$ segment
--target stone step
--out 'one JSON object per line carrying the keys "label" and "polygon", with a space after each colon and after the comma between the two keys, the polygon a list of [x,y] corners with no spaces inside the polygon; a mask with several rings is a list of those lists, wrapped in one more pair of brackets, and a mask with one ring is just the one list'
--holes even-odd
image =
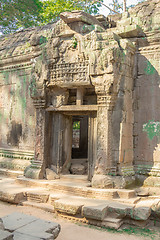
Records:
{"label": "stone step", "polygon": [[44,210],[45,211],[53,213],[55,212],[54,207],[53,205],[46,203],[38,203],[30,201],[24,201],[20,203],[22,204],[20,205],[24,206],[28,206],[33,207]]}
{"label": "stone step", "polygon": [[21,175],[23,175],[24,172],[23,171],[19,171],[11,170],[3,168],[0,168],[0,175],[9,177],[16,178]]}
{"label": "stone step", "polygon": [[[33,189],[25,187],[23,185],[15,183],[15,179],[6,178],[8,179],[6,179],[2,177],[0,181],[0,200],[16,204],[18,204],[23,201],[27,200],[27,192],[28,194],[28,198],[33,195],[33,198],[38,198],[37,193],[39,193],[39,197],[40,199],[47,198],[47,201],[49,197],[49,192],[47,197],[45,191],[47,189],[41,188],[37,188],[37,187]],[[41,200],[41,202],[45,202],[43,201]]]}
{"label": "stone step", "polygon": [[[120,198],[119,197],[118,202],[128,204],[134,204],[138,203],[141,199],[141,197],[136,197],[132,198],[130,198],[128,199],[124,198]],[[112,199],[116,201],[118,199]]]}
{"label": "stone step", "polygon": [[16,204],[20,203],[22,201],[26,200],[26,197],[23,191],[19,189],[8,189],[4,190],[0,190],[0,200],[3,201],[4,201]]}
{"label": "stone step", "polygon": [[128,199],[136,197],[136,195],[135,190],[121,189],[117,189],[117,191],[119,198],[123,198]]}
{"label": "stone step", "polygon": [[66,197],[71,196],[63,193],[51,193],[49,197],[49,198],[48,202],[52,205],[54,205],[54,201],[57,200],[59,200],[61,198],[66,198],[64,197],[68,198]]}
{"label": "stone step", "polygon": [[87,183],[89,186],[90,182],[88,180],[88,176],[86,175],[79,175],[68,174],[64,175],[60,175],[60,180],[65,181],[63,180],[68,181],[80,182]]}
{"label": "stone step", "polygon": [[101,226],[106,227],[117,229],[119,229],[122,224],[123,224],[123,220],[121,219],[116,218],[106,217],[101,224]]}
{"label": "stone step", "polygon": [[70,181],[54,180],[50,181],[46,180],[36,180],[24,178],[19,178],[15,181],[18,183],[27,186],[33,187],[37,186],[45,188],[55,192],[58,193],[70,194],[71,195],[85,197],[89,198],[104,199],[104,200],[111,199],[124,198],[128,199],[132,198],[136,196],[134,190],[118,189],[102,189],[87,187],[86,184],[82,184],[79,182]]}
{"label": "stone step", "polygon": [[43,203],[47,203],[47,202],[49,198],[49,194],[50,196],[49,192],[46,192],[42,190],[41,191],[31,190],[32,191],[27,191],[26,194],[27,200],[32,202]]}
{"label": "stone step", "polygon": [[73,215],[77,215],[79,214],[83,216],[88,219],[100,220],[101,221],[107,216],[113,217],[116,218],[122,218],[128,215],[129,216],[133,211],[134,205],[128,205],[116,202],[114,202],[107,200],[101,200],[85,198],[81,197],[69,196],[68,197],[60,198],[59,200],[55,200],[54,203],[54,207],[57,212],[59,212]]}

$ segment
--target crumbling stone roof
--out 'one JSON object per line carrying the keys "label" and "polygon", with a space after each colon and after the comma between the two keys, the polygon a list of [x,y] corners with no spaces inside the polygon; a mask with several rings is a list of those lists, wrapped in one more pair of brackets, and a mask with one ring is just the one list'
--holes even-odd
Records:
{"label": "crumbling stone roof", "polygon": [[156,30],[160,30],[159,24],[160,14],[160,1],[158,0],[150,0],[140,3],[134,7],[129,9],[129,13],[131,17],[132,16],[135,22],[140,26],[141,26],[144,31]]}
{"label": "crumbling stone roof", "polygon": [[30,28],[19,31],[15,33],[11,34],[4,35],[0,37],[0,58],[1,60],[12,56],[16,56],[20,54],[24,54],[31,51],[30,47],[31,49],[30,40],[34,37],[32,36],[38,35],[47,36],[48,32],[52,32],[51,31],[54,27],[55,23],[50,23],[52,24],[49,24],[39,27]]}
{"label": "crumbling stone roof", "polygon": [[[131,31],[130,27],[131,28],[137,28],[136,26],[140,27],[143,32],[156,31],[160,30],[159,24],[160,25],[160,0],[148,0],[128,10],[130,14],[126,13],[115,15],[110,15],[108,22],[113,22],[112,24],[108,24],[108,28],[114,27],[114,32],[118,34],[121,32],[120,37],[135,37],[135,34],[131,35],[123,34],[123,32]],[[49,35],[52,36],[52,31],[56,23],[52,23],[40,27],[30,28],[17,32],[13,34],[10,34],[0,37],[0,65],[2,64],[2,60],[17,56],[24,55],[28,55],[26,54],[32,53],[32,47],[36,45],[36,41],[41,41],[41,43],[37,42],[37,46],[44,42],[46,37],[46,41]],[[139,34],[139,36],[144,36],[144,34]],[[36,40],[32,41],[35,36]]]}

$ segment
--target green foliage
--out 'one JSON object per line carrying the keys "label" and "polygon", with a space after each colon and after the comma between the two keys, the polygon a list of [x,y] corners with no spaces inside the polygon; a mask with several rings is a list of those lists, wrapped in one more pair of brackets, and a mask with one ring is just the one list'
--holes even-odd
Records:
{"label": "green foliage", "polygon": [[42,10],[42,3],[38,0],[1,0],[0,3],[0,31],[5,34],[6,33],[11,33],[19,29],[23,28],[27,28],[33,26],[37,26],[42,20],[40,14]]}
{"label": "green foliage", "polygon": [[89,228],[98,230],[102,231],[106,231],[108,232],[117,234],[117,240],[118,238],[118,233],[121,234],[125,234],[139,236],[145,237],[145,239],[150,239],[155,240],[159,239],[159,233],[160,233],[157,229],[157,231],[148,229],[149,228],[132,227],[133,226],[129,227],[128,227],[121,229],[115,230],[117,229],[105,227],[99,227],[92,225],[77,223],[77,225]]}
{"label": "green foliage", "polygon": [[79,130],[80,128],[80,121],[74,121],[73,124],[73,129]]}
{"label": "green foliage", "polygon": [[148,75],[152,75],[156,73],[156,69],[154,67],[151,63],[151,61],[150,63],[147,59],[147,66],[144,70],[147,76]]}
{"label": "green foliage", "polygon": [[[77,10],[82,10],[88,13],[93,14],[98,14],[99,8],[101,4],[99,1],[103,2],[103,0],[99,0],[98,2],[91,0],[83,0],[85,1],[79,0],[0,0],[0,32],[4,34],[14,32],[20,29],[36,26],[48,23],[52,21],[57,21],[61,12]],[[122,12],[123,6],[123,0],[112,0],[112,3],[108,5],[110,5],[112,9],[118,12]],[[146,0],[139,0],[140,3]]]}
{"label": "green foliage", "polygon": [[76,48],[78,43],[76,38],[74,36],[72,39],[72,45],[75,50]]}
{"label": "green foliage", "polygon": [[[112,0],[112,4],[111,2],[109,5],[113,10],[117,12],[121,12],[123,9],[123,2],[121,2],[118,0]],[[110,12],[110,14],[113,14],[113,12]]]}
{"label": "green foliage", "polygon": [[[97,14],[100,6],[102,5],[98,2],[93,4],[92,2],[94,1],[90,0],[86,0],[82,1],[78,0],[47,0],[42,2],[43,6],[42,14],[43,22],[46,23],[50,22],[51,21],[55,21],[59,19],[59,15],[61,12],[77,10],[82,10],[88,13],[93,14]],[[104,0],[100,0],[102,1]]]}
{"label": "green foliage", "polygon": [[[113,0],[111,1],[113,2],[108,5],[115,11],[121,13],[123,12],[123,0]],[[135,4],[134,4],[127,6],[126,10],[127,9],[128,10],[130,8],[135,6]],[[147,0],[145,0],[139,0],[137,4],[143,2]],[[111,10],[110,13],[110,14],[114,14]],[[130,1],[125,1],[128,2]]]}
{"label": "green foliage", "polygon": [[156,122],[151,120],[149,120],[149,122],[143,125],[143,131],[148,133],[147,134],[147,135],[150,140],[151,140],[155,137],[153,136],[158,136],[156,137],[160,138],[160,122]]}
{"label": "green foliage", "polygon": [[45,0],[47,1],[39,0],[1,0],[0,3],[0,30],[3,34],[15,32],[17,30],[40,25],[48,23],[52,21],[56,21],[59,19],[59,15],[60,13],[65,11],[82,10],[91,14],[97,14],[99,9],[99,7],[102,5],[98,2],[93,4],[91,0],[80,1],[76,0]]}

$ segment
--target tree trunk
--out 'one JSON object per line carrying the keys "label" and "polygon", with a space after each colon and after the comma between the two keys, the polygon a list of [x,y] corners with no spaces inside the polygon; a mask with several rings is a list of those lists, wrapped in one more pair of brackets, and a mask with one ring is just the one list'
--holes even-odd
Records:
{"label": "tree trunk", "polygon": [[126,0],[123,0],[123,12],[126,12]]}

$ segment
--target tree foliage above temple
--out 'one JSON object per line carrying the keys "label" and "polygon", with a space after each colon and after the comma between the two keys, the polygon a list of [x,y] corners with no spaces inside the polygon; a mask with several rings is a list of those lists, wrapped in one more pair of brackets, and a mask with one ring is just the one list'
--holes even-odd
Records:
{"label": "tree foliage above temple", "polygon": [[42,3],[38,0],[1,0],[0,3],[0,31],[3,33],[10,33],[15,31],[18,29],[26,28],[39,25],[42,20],[41,14],[42,8]]}
{"label": "tree foliage above temple", "polygon": [[0,3],[0,32],[5,34],[6,33],[11,33],[16,31],[17,30],[49,23],[49,22],[58,20],[59,16],[60,13],[65,11],[82,10],[91,14],[95,14],[98,13],[98,10],[101,4],[99,2],[97,3],[92,4],[93,0],[78,1],[80,0],[45,0],[47,1],[39,0],[1,0]]}

